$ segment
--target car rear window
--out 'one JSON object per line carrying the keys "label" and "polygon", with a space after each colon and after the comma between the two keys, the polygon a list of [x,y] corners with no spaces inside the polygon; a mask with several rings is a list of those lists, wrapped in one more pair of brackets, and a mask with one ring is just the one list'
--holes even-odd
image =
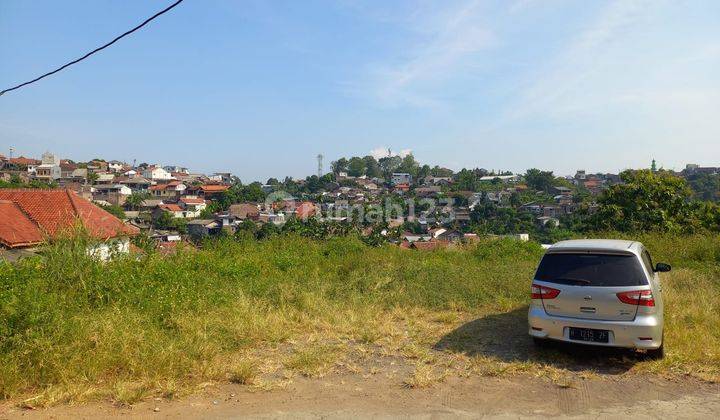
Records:
{"label": "car rear window", "polygon": [[637,258],[631,255],[622,255],[571,253],[548,253],[543,258],[535,275],[535,279],[546,282],[571,285],[605,287],[634,286],[646,285],[647,281],[640,263]]}

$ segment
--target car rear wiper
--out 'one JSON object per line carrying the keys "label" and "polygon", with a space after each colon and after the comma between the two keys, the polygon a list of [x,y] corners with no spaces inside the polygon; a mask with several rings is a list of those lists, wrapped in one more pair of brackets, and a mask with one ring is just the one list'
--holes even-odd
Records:
{"label": "car rear wiper", "polygon": [[573,278],[556,278],[555,280],[557,281],[578,283],[582,285],[590,285],[593,283],[590,281],[585,279]]}

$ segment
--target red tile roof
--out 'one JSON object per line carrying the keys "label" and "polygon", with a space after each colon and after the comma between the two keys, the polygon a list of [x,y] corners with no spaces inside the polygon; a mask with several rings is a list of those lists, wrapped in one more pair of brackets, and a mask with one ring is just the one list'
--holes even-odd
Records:
{"label": "red tile roof", "polygon": [[26,165],[38,165],[42,162],[41,161],[36,159],[28,158],[21,156],[16,158],[11,158],[7,161],[12,164],[28,166]]}
{"label": "red tile roof", "polygon": [[[0,200],[14,203],[15,210],[8,204],[3,204],[3,212],[0,216],[0,243],[8,247],[28,246],[19,238],[32,239],[38,238],[29,229],[30,224],[35,226],[41,237],[45,235],[54,236],[72,230],[78,222],[86,229],[91,236],[103,240],[122,235],[133,235],[138,233],[138,229],[126,225],[120,220],[111,214],[79,196],[70,190],[54,189],[43,190],[31,189],[1,189],[0,194]],[[24,232],[15,239],[12,232]],[[15,217],[4,217],[12,214]]]}
{"label": "red tile roof", "polygon": [[296,207],[295,211],[298,218],[306,219],[314,216],[317,210],[315,205],[311,202],[303,202]]}
{"label": "red tile roof", "polygon": [[182,212],[183,210],[181,207],[176,204],[162,204],[158,206],[158,207],[164,210],[165,210],[173,212]]}
{"label": "red tile roof", "polygon": [[180,201],[186,204],[201,204],[205,203],[205,200],[201,198],[193,198],[183,197],[179,199],[181,200]]}
{"label": "red tile roof", "polygon": [[7,247],[13,247],[30,246],[43,242],[43,236],[38,226],[32,222],[14,202],[5,200],[0,201],[0,243]]}
{"label": "red tile roof", "polygon": [[220,192],[228,190],[230,187],[226,185],[203,185],[200,187],[202,191],[207,192]]}

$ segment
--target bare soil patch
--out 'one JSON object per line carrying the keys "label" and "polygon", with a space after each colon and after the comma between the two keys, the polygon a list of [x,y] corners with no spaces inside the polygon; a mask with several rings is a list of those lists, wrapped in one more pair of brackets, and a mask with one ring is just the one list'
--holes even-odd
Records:
{"label": "bare soil patch", "polygon": [[210,386],[191,396],[175,400],[148,399],[130,407],[119,407],[110,403],[98,403],[80,406],[58,406],[47,409],[26,410],[16,407],[4,407],[0,418],[53,418],[57,419],[84,418],[201,418],[235,418],[239,417],[268,418],[318,418],[391,417],[406,416],[456,418],[487,416],[494,417],[597,416],[621,417],[627,415],[643,418],[669,417],[674,418],[710,418],[720,410],[720,386],[688,378],[684,380],[671,380],[649,375],[636,375],[617,377],[603,376],[593,379],[577,379],[569,384],[560,386],[548,380],[525,375],[502,378],[476,376],[465,378],[452,378],[427,388],[414,389],[404,386],[391,369],[374,375],[332,374],[322,378],[296,377],[286,388],[267,391],[253,390],[246,386],[234,384]]}

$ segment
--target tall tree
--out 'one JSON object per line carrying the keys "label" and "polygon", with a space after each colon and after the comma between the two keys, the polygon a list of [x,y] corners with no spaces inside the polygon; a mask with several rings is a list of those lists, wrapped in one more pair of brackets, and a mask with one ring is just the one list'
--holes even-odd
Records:
{"label": "tall tree", "polygon": [[[696,207],[689,202],[692,193],[683,179],[664,171],[654,172],[650,170],[643,170],[633,171],[629,170],[621,173],[622,184],[615,185],[606,190],[598,200],[599,208],[588,220],[588,225],[591,229],[602,230],[638,231],[654,231],[693,230],[698,222]],[[703,211],[718,211],[714,209],[704,208]]]}
{"label": "tall tree", "polygon": [[348,167],[348,175],[350,176],[357,177],[361,176],[365,174],[365,162],[362,158],[358,157],[353,157],[349,160]]}
{"label": "tall tree", "polygon": [[341,172],[347,172],[348,170],[348,165],[349,163],[347,159],[344,157],[332,162],[331,165],[333,173],[337,175]]}
{"label": "tall tree", "polygon": [[381,173],[379,165],[376,159],[372,156],[368,156],[362,157],[365,164],[365,175],[371,178],[380,177]]}
{"label": "tall tree", "polygon": [[542,171],[533,167],[532,169],[528,169],[525,175],[525,180],[528,186],[536,190],[541,191],[549,192],[551,187],[553,186],[554,178],[552,171]]}

